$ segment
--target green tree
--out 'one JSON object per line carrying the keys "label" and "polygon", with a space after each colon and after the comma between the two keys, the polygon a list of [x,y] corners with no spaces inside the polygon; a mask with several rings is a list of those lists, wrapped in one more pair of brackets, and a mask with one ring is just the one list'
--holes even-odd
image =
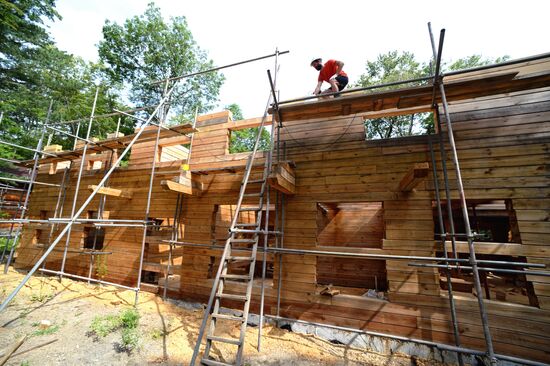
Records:
{"label": "green tree", "polygon": [[[417,61],[413,53],[406,52],[391,51],[387,53],[379,55],[375,61],[367,61],[365,73],[361,75],[355,87],[365,87],[424,77],[431,75],[430,63]],[[366,139],[380,139],[409,136],[430,133],[434,132],[434,122],[432,113],[418,113],[409,115],[378,118],[365,120]],[[442,70],[458,70],[505,61],[509,56],[500,57],[496,59],[484,58],[480,55],[472,55],[455,61],[451,63],[442,62]],[[384,90],[402,88],[403,84],[385,87],[377,90]],[[426,85],[426,80],[407,84],[407,86]]]}
{"label": "green tree", "polygon": [[[151,85],[154,81],[205,70],[213,67],[213,62],[207,58],[207,54],[198,47],[188,27],[185,17],[173,17],[168,24],[163,19],[159,8],[151,2],[143,15],[128,19],[121,25],[107,20],[103,28],[103,37],[98,47],[100,59],[107,65],[106,72],[113,81],[126,83],[130,89],[130,100],[139,105],[147,106],[157,104],[162,97],[164,84]],[[207,111],[217,99],[224,77],[216,72],[210,72],[182,80],[173,92],[171,100],[172,112],[191,118],[198,105],[199,113]]]}
{"label": "green tree", "polygon": [[21,68],[20,61],[24,59],[32,59],[39,48],[53,43],[43,25],[44,18],[52,20],[61,19],[55,8],[55,0],[0,0],[0,88],[4,89],[10,86],[10,84],[19,84],[27,82],[25,70]]}
{"label": "green tree", "polygon": [[[98,65],[90,64],[59,49],[50,44],[36,50],[34,59],[18,60],[18,66],[25,71],[26,83],[14,85],[0,90],[0,109],[5,113],[0,132],[0,138],[24,146],[35,147],[51,102],[53,106],[49,124],[57,128],[73,134],[77,132],[77,124],[65,124],[60,122],[90,116],[97,82],[102,83],[95,114],[110,112],[115,108],[125,108],[119,101],[118,93],[112,91],[112,85],[106,85],[107,80],[100,80],[101,73]],[[105,137],[106,133],[115,131],[116,118],[93,121],[92,137]],[[5,157],[10,156],[20,159],[30,158],[34,153],[18,149],[9,148],[0,150],[0,154]],[[65,149],[72,148],[73,139],[55,131],[52,143],[60,143]],[[124,119],[123,132],[131,132],[134,122]],[[85,135],[87,119],[79,130],[81,137]],[[48,130],[48,134],[53,132]]]}
{"label": "green tree", "polygon": [[234,103],[225,107],[225,110],[227,110],[231,112],[232,114],[232,119],[235,120],[240,120],[244,119],[243,114],[241,108],[238,104]]}
{"label": "green tree", "polygon": [[[229,150],[230,153],[248,152],[253,150],[259,127],[249,128],[239,130],[231,131]],[[263,151],[270,149],[270,138],[271,136],[268,130],[264,127],[262,129],[259,143],[258,150]],[[240,120],[244,119],[241,108],[238,104],[233,103],[225,107],[225,109],[231,111],[233,120]]]}

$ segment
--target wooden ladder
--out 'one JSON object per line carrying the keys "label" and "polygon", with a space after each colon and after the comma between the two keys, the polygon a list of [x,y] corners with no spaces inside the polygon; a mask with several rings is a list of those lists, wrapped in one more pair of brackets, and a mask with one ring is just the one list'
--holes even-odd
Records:
{"label": "wooden ladder", "polygon": [[[258,130],[254,149],[248,160],[242,182],[236,209],[225,245],[218,270],[215,278],[209,300],[200,329],[199,334],[190,365],[194,365],[198,356],[202,339],[206,329],[208,317],[211,311],[211,318],[206,337],[206,346],[200,364],[218,366],[241,365],[254,277],[257,251],[260,234],[267,235],[271,233],[261,228],[264,211],[264,196],[268,189],[267,179],[270,173],[273,149],[270,149],[266,158],[261,179],[249,180],[251,173],[254,168],[254,161],[265,119],[265,115]],[[210,355],[211,347],[214,342],[229,344],[237,346],[236,356],[234,363],[228,363],[212,359]],[[216,335],[216,325],[218,320],[232,321],[240,324],[240,333],[239,338],[227,338]],[[242,303],[242,316],[237,316],[220,313],[221,303],[224,299]],[[244,294],[235,294],[223,292],[227,281],[234,282],[239,282],[246,285],[246,290]],[[241,262],[249,263],[248,274],[236,273],[231,273],[230,263]],[[244,212],[256,212],[256,223],[239,222]],[[247,199],[258,197],[258,204],[253,206],[243,206],[243,199]],[[247,193],[247,188],[251,186],[257,188],[260,184],[260,192]],[[244,250],[250,252],[250,256],[238,256],[234,253]],[[265,210],[270,210],[267,206]]]}

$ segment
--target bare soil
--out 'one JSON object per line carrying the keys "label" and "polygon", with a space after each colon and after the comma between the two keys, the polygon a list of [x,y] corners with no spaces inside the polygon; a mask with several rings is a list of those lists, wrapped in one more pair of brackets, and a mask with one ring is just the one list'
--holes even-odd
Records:
{"label": "bare soil", "polygon": [[[121,331],[117,330],[104,337],[98,337],[91,332],[90,326],[94,318],[111,314],[115,315],[133,306],[136,293],[107,286],[102,286],[64,279],[60,282],[57,278],[38,276],[30,279],[5,311],[0,314],[0,355],[21,336],[30,335],[23,344],[8,361],[6,365],[142,365],[146,364],[173,365],[189,364],[203,314],[202,307],[175,301],[164,301],[157,295],[141,292],[137,308],[140,315],[138,347],[132,350],[123,349],[121,339]],[[263,329],[261,353],[257,351],[258,327],[248,327],[244,355],[244,365],[407,365],[428,363],[399,354],[384,355],[335,344],[317,337],[290,332],[267,324]],[[24,274],[12,270],[6,275],[0,274],[0,298],[4,300],[23,278]],[[212,354],[222,361],[230,362],[234,359],[235,345],[212,347]],[[238,325],[232,324],[222,324],[222,334],[230,334],[235,337],[239,332]],[[44,319],[52,323],[48,331],[40,331],[39,325]]]}

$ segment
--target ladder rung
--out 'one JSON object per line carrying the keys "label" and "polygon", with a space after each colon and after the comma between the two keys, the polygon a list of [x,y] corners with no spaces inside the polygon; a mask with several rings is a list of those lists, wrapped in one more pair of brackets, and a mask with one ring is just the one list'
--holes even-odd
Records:
{"label": "ladder rung", "polygon": [[243,322],[245,319],[246,318],[235,316],[223,314],[212,314],[212,318],[213,317],[217,319],[222,319],[227,320],[238,321]]}
{"label": "ladder rung", "polygon": [[248,182],[249,184],[262,183],[266,180],[262,179],[259,179],[257,180],[249,180]]}
{"label": "ladder rung", "polygon": [[262,207],[257,207],[257,206],[255,207],[242,207],[238,210],[241,212],[246,211],[261,211],[262,209]]}
{"label": "ladder rung", "polygon": [[253,234],[260,234],[277,235],[281,235],[284,233],[280,231],[269,231],[261,230],[241,229],[233,229],[229,231],[233,233]]}
{"label": "ladder rung", "polygon": [[208,335],[207,338],[207,340],[209,340],[218,342],[222,342],[236,345],[240,345],[242,343],[238,340],[232,339]]}
{"label": "ladder rung", "polygon": [[255,223],[236,223],[235,226],[244,227],[254,227],[259,226]]}
{"label": "ladder rung", "polygon": [[228,261],[252,261],[253,258],[252,257],[236,256],[229,256],[225,259]]}
{"label": "ladder rung", "polygon": [[250,276],[248,275],[227,274],[226,274],[222,274],[221,277],[230,280],[250,280]]}
{"label": "ladder rung", "polygon": [[234,366],[231,364],[225,363],[223,362],[210,359],[203,359],[205,358],[201,359],[201,364],[209,366]]}
{"label": "ladder rung", "polygon": [[232,229],[231,232],[236,233],[247,233],[251,234],[260,233],[264,230],[258,229]]}
{"label": "ladder rung", "polygon": [[224,299],[239,300],[243,301],[247,301],[248,300],[247,296],[243,295],[229,294],[221,293],[223,294],[217,294],[218,297]]}
{"label": "ladder rung", "polygon": [[254,243],[257,241],[254,239],[231,239],[231,243]]}
{"label": "ladder rung", "polygon": [[246,197],[259,197],[263,195],[263,193],[261,192],[258,192],[254,193],[247,193],[242,196]]}

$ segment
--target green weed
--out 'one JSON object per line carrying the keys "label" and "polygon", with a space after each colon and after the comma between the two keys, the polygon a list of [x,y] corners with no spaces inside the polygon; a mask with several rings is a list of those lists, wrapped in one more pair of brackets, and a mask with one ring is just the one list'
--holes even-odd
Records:
{"label": "green weed", "polygon": [[109,315],[105,316],[96,316],[92,321],[90,328],[91,332],[95,333],[98,337],[104,337],[119,328],[122,324],[120,316],[116,315]]}
{"label": "green weed", "polygon": [[123,328],[122,333],[122,345],[127,351],[131,350],[137,347],[139,342],[139,334],[137,329],[133,328]]}
{"label": "green weed", "polygon": [[30,297],[30,301],[33,302],[38,302],[42,303],[46,302],[54,297],[54,294],[52,293],[40,293],[38,294],[32,294]]}
{"label": "green weed", "polygon": [[137,327],[139,320],[139,314],[136,309],[126,309],[120,316],[121,321],[123,327],[132,329]]}
{"label": "green weed", "polygon": [[140,316],[136,309],[127,309],[116,315],[98,316],[93,319],[90,328],[91,333],[92,333],[99,337],[104,337],[113,332],[121,328],[121,348],[126,351],[130,351],[135,348],[136,348],[139,343],[139,333],[137,328],[138,326]]}
{"label": "green weed", "polygon": [[56,332],[60,329],[60,326],[58,325],[53,325],[45,329],[38,330],[34,332],[33,332],[31,336],[40,336],[52,334]]}

